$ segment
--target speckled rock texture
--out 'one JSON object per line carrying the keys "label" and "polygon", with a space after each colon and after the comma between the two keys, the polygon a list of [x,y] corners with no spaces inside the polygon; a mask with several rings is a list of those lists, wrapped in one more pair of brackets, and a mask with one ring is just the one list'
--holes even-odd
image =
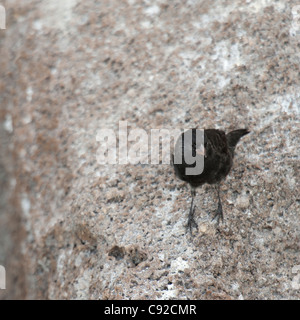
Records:
{"label": "speckled rock texture", "polygon": [[[182,1],[153,0],[19,1],[4,1],[6,12],[6,30],[0,30],[0,171],[1,181],[0,210],[0,264],[6,267],[6,290],[0,290],[0,298],[29,299],[300,299],[300,232],[299,157],[300,133],[300,20],[297,12],[299,1],[278,0]],[[213,186],[206,185],[197,190],[195,219],[199,227],[192,237],[185,229],[191,198],[188,186],[176,178],[170,164],[98,164],[97,154],[100,144],[96,138],[98,130],[108,128],[118,133],[120,120],[128,122],[128,130],[139,128],[146,130],[166,128],[217,128],[227,130],[247,127],[252,131],[238,143],[233,169],[221,186],[225,221],[218,226],[211,220],[217,205],[217,193]]]}

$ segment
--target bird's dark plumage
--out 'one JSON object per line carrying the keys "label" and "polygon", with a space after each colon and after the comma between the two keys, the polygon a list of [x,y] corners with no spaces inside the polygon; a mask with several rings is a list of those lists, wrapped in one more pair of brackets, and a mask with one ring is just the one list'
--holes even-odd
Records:
{"label": "bird's dark plumage", "polygon": [[[188,226],[191,230],[192,225],[197,226],[193,217],[195,209],[193,206],[193,201],[195,194],[195,188],[200,186],[205,183],[212,184],[217,184],[218,188],[218,196],[219,200],[218,209],[216,215],[219,218],[223,218],[223,214],[221,202],[219,194],[219,183],[228,175],[233,163],[234,151],[237,144],[241,137],[249,133],[248,129],[240,129],[232,131],[227,134],[224,131],[215,129],[204,129],[204,148],[200,145],[202,141],[196,141],[196,129],[191,129],[181,134],[183,135],[176,141],[175,152],[181,149],[182,163],[174,163],[174,155],[172,156],[173,164],[176,176],[182,180],[190,184],[192,188],[192,202],[189,215]],[[202,173],[198,175],[186,175],[186,168],[191,168],[195,167],[195,164],[187,164],[184,159],[184,148],[190,148],[194,156],[200,150],[202,150],[204,157],[204,168]],[[192,135],[192,141],[188,146],[184,144],[184,135],[188,133]]]}

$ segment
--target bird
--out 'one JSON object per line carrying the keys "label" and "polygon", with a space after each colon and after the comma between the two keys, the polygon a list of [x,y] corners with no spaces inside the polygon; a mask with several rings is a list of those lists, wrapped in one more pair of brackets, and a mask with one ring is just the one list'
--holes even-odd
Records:
{"label": "bird", "polygon": [[[216,185],[218,198],[218,206],[215,214],[213,220],[217,218],[217,225],[221,217],[223,222],[223,213],[222,204],[220,196],[220,184],[226,177],[232,168],[235,148],[241,137],[251,132],[247,129],[239,129],[231,131],[226,134],[223,130],[215,129],[198,129],[194,128],[183,132],[178,138],[175,144],[174,152],[172,155],[172,162],[176,176],[180,179],[188,183],[191,187],[191,204],[188,216],[187,228],[192,235],[192,227],[199,228],[194,218],[195,207],[193,203],[196,193],[196,189],[206,183],[212,185]],[[187,169],[195,169],[197,159],[197,155],[203,158],[203,171],[195,174],[188,173]],[[189,153],[194,158],[194,163],[187,159],[185,155]]]}

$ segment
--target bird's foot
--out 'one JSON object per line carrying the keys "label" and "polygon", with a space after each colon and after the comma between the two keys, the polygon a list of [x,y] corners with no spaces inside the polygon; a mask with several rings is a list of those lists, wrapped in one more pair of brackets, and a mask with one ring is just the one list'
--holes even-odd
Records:
{"label": "bird's foot", "polygon": [[191,207],[188,218],[188,222],[187,223],[186,228],[190,230],[191,236],[192,234],[192,228],[195,227],[198,231],[198,226],[194,218],[194,214],[196,206],[192,207],[194,208]]}
{"label": "bird's foot", "polygon": [[215,219],[217,220],[217,225],[219,225],[220,217],[223,223],[223,212],[221,203],[219,202],[217,210],[212,220],[216,220]]}

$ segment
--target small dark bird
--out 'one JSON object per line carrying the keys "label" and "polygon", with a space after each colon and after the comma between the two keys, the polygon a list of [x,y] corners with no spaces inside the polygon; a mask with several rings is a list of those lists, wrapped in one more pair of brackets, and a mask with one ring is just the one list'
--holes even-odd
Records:
{"label": "small dark bird", "polygon": [[[228,175],[233,163],[234,151],[237,144],[241,137],[249,133],[248,129],[240,129],[232,131],[227,134],[224,131],[215,129],[205,129],[203,139],[198,139],[199,135],[196,135],[197,129],[190,129],[180,135],[176,143],[174,153],[172,156],[173,164],[176,176],[182,180],[190,184],[191,188],[191,193],[192,199],[188,217],[187,229],[188,227],[192,234],[192,227],[198,227],[194,219],[195,206],[193,205],[195,194],[195,189],[205,183],[217,185],[218,201],[218,207],[213,219],[217,218],[217,224],[220,218],[223,220],[223,214],[222,205],[220,197],[220,182]],[[194,158],[197,154],[204,157],[204,167],[202,173],[194,175],[187,174],[186,169],[189,168],[195,168],[196,164],[197,163],[189,164],[185,161],[184,151],[187,150],[191,152]],[[176,160],[176,158],[176,151],[179,158],[181,163],[174,163],[174,155]],[[188,133],[191,138],[185,140],[185,137]]]}

